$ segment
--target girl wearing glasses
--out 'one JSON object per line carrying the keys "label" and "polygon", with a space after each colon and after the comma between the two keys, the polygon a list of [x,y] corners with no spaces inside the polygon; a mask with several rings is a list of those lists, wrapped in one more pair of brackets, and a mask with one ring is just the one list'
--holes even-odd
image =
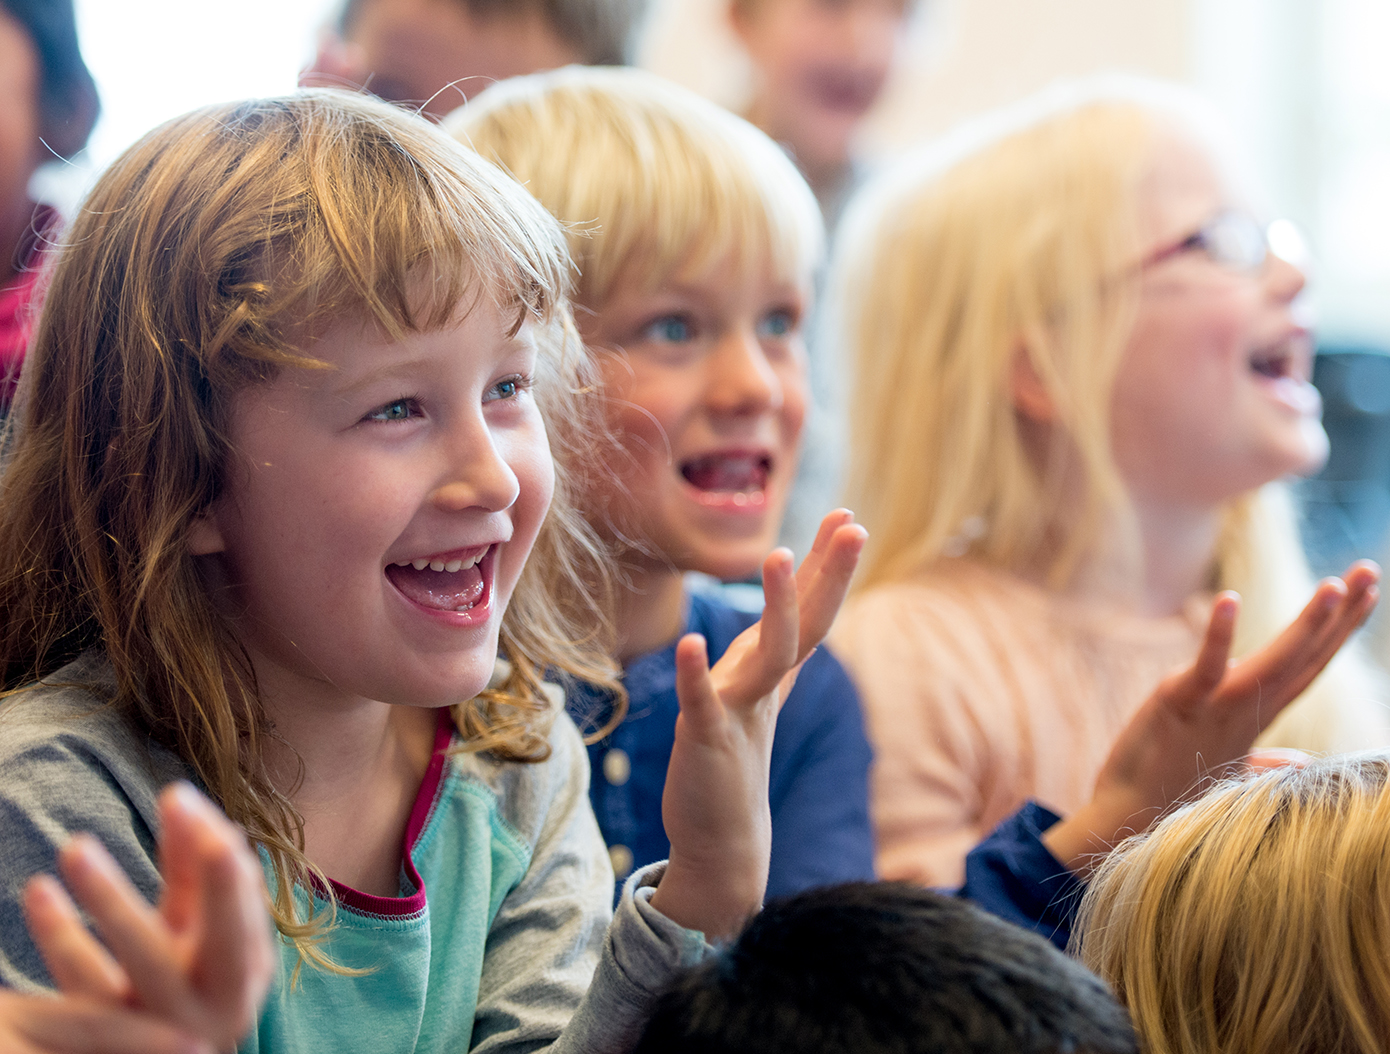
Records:
{"label": "girl wearing glasses", "polygon": [[[1216,591],[1233,588],[1244,596],[1235,654],[1268,641],[1313,589],[1281,478],[1315,472],[1328,455],[1317,393],[1309,382],[1313,347],[1298,297],[1305,286],[1286,227],[1275,227],[1273,251],[1195,103],[1160,85],[1109,82],[1054,91],[884,175],[846,218],[838,270],[843,322],[855,380],[850,502],[871,534],[856,591],[836,626],[835,648],[859,684],[877,757],[872,795],[881,875],[942,885],[960,882],[966,851],[1029,798],[1039,830],[1087,803],[1107,752],[1136,709],[1168,671],[1195,656]],[[1368,667],[1346,653],[1263,735],[1261,745],[1335,752],[1390,743],[1390,725]]]}

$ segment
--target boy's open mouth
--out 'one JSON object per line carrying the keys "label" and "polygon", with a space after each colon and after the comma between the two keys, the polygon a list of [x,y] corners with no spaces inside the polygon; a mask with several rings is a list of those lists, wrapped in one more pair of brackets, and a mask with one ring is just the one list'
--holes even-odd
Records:
{"label": "boy's open mouth", "polygon": [[483,563],[493,552],[496,546],[486,546],[394,563],[386,568],[387,579],[407,598],[424,607],[444,611],[462,612],[473,609],[485,596],[486,586]]}
{"label": "boy's open mouth", "polygon": [[772,467],[772,458],[764,453],[726,452],[699,457],[680,463],[681,476],[692,486],[705,494],[721,496],[730,495],[761,495],[766,488]]}

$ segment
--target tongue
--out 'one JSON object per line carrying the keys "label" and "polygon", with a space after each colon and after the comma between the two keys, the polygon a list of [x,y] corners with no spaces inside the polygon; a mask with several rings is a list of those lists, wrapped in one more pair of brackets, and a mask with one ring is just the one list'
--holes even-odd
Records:
{"label": "tongue", "polygon": [[742,492],[762,489],[766,481],[766,471],[763,459],[756,457],[725,457],[721,456],[697,459],[685,465],[682,470],[685,479],[699,489],[707,491]]}
{"label": "tongue", "polygon": [[481,570],[477,566],[456,572],[436,572],[427,568],[423,570],[393,565],[386,569],[387,577],[400,592],[421,606],[445,611],[461,611],[471,609],[482,597],[484,587]]}

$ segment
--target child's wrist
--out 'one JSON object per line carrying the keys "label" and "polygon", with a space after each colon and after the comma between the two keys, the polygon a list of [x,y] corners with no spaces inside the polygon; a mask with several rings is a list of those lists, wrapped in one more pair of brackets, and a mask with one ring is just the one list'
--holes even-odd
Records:
{"label": "child's wrist", "polygon": [[740,933],[746,924],[761,908],[766,888],[767,862],[763,860],[760,867],[755,863],[745,867],[732,866],[726,861],[715,867],[705,868],[684,860],[674,851],[650,901],[650,906],[681,927],[702,932],[710,942],[732,939]]}
{"label": "child's wrist", "polygon": [[1062,819],[1042,834],[1041,841],[1053,856],[1079,878],[1086,879],[1103,857],[1125,838],[1145,830],[1159,811],[1117,795],[1105,797],[1099,795],[1070,815]]}

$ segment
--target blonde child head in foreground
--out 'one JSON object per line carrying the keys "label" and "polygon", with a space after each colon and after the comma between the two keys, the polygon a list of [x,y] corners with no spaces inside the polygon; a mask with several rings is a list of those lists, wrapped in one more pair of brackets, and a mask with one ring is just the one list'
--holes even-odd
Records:
{"label": "blonde child head in foreground", "polygon": [[1324,1054],[1372,1054],[1383,1049],[1390,1027],[1390,975],[1385,952],[1390,939],[1390,895],[1384,882],[1390,858],[1390,758],[1378,754],[1330,757],[1224,784],[1167,818],[1147,834],[1124,843],[1100,865],[1089,884],[1078,922],[1079,952],[1084,962],[1108,981],[1129,1010],[1145,1050],[1155,1054]]}

